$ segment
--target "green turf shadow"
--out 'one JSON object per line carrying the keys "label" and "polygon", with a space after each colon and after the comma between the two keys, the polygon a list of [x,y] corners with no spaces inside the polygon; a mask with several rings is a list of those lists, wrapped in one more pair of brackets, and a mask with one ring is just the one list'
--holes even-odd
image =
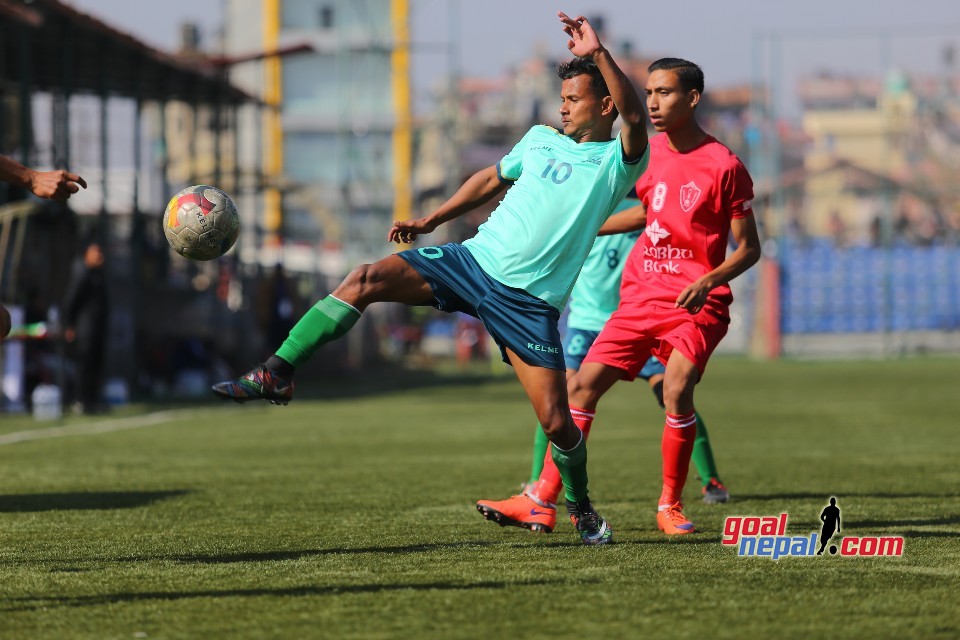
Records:
{"label": "green turf shadow", "polygon": [[54,511],[130,509],[147,506],[159,501],[189,494],[190,490],[167,490],[163,491],[90,492],[54,493],[30,494],[0,495],[0,513],[16,513]]}
{"label": "green turf shadow", "polygon": [[[182,555],[155,559],[168,559],[187,564],[223,564],[253,562],[270,562],[296,560],[307,557],[334,555],[369,554],[407,554],[428,552],[444,549],[451,549],[495,546],[494,542],[484,541],[388,546],[376,546],[353,548],[338,548],[251,552],[211,555]],[[143,560],[144,558],[119,559],[121,560]]]}
{"label": "green turf shadow", "polygon": [[31,596],[7,599],[6,604],[0,607],[0,611],[9,612],[44,610],[60,607],[84,607],[147,601],[172,601],[211,598],[305,597],[365,593],[379,593],[395,591],[451,591],[500,590],[526,586],[539,586],[562,583],[558,580],[537,579],[520,581],[486,581],[462,584],[447,582],[389,584],[371,584],[293,587],[289,588],[264,588],[169,592],[150,592],[116,593],[86,596],[53,597]]}

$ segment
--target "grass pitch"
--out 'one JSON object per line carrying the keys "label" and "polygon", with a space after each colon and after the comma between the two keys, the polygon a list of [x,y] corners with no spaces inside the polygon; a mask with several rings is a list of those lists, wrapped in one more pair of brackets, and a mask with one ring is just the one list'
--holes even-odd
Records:
{"label": "grass pitch", "polygon": [[[507,497],[527,475],[534,420],[519,385],[511,378],[416,378],[341,381],[333,388],[303,381],[302,394],[288,408],[207,403],[150,421],[121,416],[93,421],[93,429],[128,427],[122,430],[50,437],[0,446],[0,634],[1,638],[250,638],[283,637],[391,638],[590,637],[623,638],[808,638],[812,637],[953,638],[960,636],[960,486],[956,360],[925,359],[879,362],[767,364],[717,357],[698,391],[698,407],[708,424],[720,470],[734,497],[727,505],[709,507],[698,501],[699,484],[691,477],[686,493],[687,510],[700,532],[671,540],[656,530],[654,511],[659,489],[661,413],[643,383],[618,384],[601,404],[590,445],[591,490],[596,505],[615,527],[617,545],[584,549],[568,523],[546,537],[485,522],[473,508],[475,499]],[[719,542],[725,516],[790,514],[790,535],[819,531],[818,515],[830,496],[837,496],[845,536],[900,535],[906,538],[903,558],[741,558]],[[2,415],[0,438],[28,429],[47,437],[50,425]]]}

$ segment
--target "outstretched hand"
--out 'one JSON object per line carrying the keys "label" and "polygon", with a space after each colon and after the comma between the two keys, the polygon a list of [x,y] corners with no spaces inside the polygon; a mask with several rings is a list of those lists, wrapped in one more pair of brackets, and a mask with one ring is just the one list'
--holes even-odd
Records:
{"label": "outstretched hand", "polygon": [[30,177],[29,190],[37,196],[43,198],[63,201],[79,191],[80,187],[87,188],[87,184],[81,176],[62,170],[44,172],[34,171]]}
{"label": "outstretched hand", "polygon": [[572,54],[579,57],[588,57],[601,50],[602,46],[596,33],[585,17],[571,18],[561,11],[557,14],[564,26],[563,30],[571,39],[567,45]]}
{"label": "outstretched hand", "polygon": [[394,220],[388,234],[387,238],[389,242],[409,244],[415,241],[420,234],[427,234],[433,231],[437,225],[426,218],[418,218],[404,221]]}

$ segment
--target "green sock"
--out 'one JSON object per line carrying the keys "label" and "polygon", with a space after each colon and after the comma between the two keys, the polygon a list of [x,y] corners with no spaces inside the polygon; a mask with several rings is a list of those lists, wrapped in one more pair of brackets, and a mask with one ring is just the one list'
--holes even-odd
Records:
{"label": "green sock", "polygon": [[340,337],[347,333],[360,317],[360,312],[350,305],[332,296],[328,295],[313,306],[297,323],[290,332],[288,337],[275,354],[295,367],[299,367],[313,356],[319,347]]}
{"label": "green sock", "polygon": [[532,484],[538,481],[542,471],[549,441],[539,422],[535,430],[530,479],[528,484]]}
{"label": "green sock", "polygon": [[579,443],[573,449],[566,451],[561,450],[555,445],[551,446],[552,458],[558,469],[564,486],[566,499],[575,502],[580,502],[588,496],[587,484],[588,480],[586,467],[587,455],[585,439],[581,436]]}
{"label": "green sock", "polygon": [[709,484],[711,478],[715,478],[720,481],[713,455],[708,433],[705,424],[698,412],[696,415],[697,420],[696,427],[697,431],[692,454],[692,458],[703,486]]}

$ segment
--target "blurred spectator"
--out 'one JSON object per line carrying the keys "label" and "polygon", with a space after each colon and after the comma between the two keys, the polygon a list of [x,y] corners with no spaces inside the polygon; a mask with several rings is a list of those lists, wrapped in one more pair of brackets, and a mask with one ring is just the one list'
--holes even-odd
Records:
{"label": "blurred spectator", "polygon": [[399,317],[392,322],[390,332],[392,340],[396,346],[395,351],[399,356],[406,357],[414,356],[420,352],[424,334],[424,326],[429,319],[423,312],[421,308],[396,305]]}
{"label": "blurred spectator", "polygon": [[[25,340],[24,345],[24,379],[25,395],[29,402],[33,389],[41,383],[54,383],[54,376],[48,365],[51,354],[51,343],[44,339],[42,340]],[[38,287],[31,287],[27,293],[23,320],[24,324],[28,326],[46,322],[48,318],[48,306]]]}
{"label": "blurred spectator", "polygon": [[[73,194],[78,192],[81,186],[86,189],[87,185],[83,178],[78,175],[62,170],[43,172],[37,171],[21,164],[8,157],[0,155],[0,181],[27,189],[38,197],[63,201],[69,198]],[[11,328],[9,311],[0,303],[0,340],[7,336]]]}
{"label": "blurred spectator", "polygon": [[173,347],[173,352],[169,361],[173,381],[171,391],[175,396],[184,397],[195,397],[206,396],[210,384],[214,381],[230,374],[230,367],[216,355],[210,342],[196,337],[179,340]]}
{"label": "blurred spectator", "polygon": [[11,318],[7,309],[2,305],[0,305],[0,341],[9,334],[11,327]]}
{"label": "blurred spectator", "polygon": [[921,217],[916,229],[917,243],[922,246],[930,246],[943,240],[945,226],[945,222],[941,213],[936,208],[926,208]]}
{"label": "blurred spectator", "polygon": [[459,366],[464,369],[472,360],[485,359],[486,355],[487,334],[482,322],[478,319],[465,314],[458,314],[455,330],[456,340],[456,358]]}
{"label": "blurred spectator", "polygon": [[952,222],[946,214],[930,202],[922,200],[914,196],[903,196],[899,202],[897,219],[894,224],[895,240],[899,242],[920,246],[930,246],[949,241],[950,229]]}
{"label": "blurred spectator", "polygon": [[295,292],[289,280],[281,263],[277,263],[269,278],[262,281],[259,293],[259,316],[260,324],[269,345],[281,345],[288,335],[300,313]]}
{"label": "blurred spectator", "polygon": [[883,242],[883,222],[881,214],[878,213],[871,218],[868,229],[869,237],[869,242],[871,247],[880,247]]}
{"label": "blurred spectator", "polygon": [[947,240],[953,245],[957,244],[960,240],[960,202],[959,200],[947,217],[946,225],[947,231]]}
{"label": "blurred spectator", "polygon": [[385,324],[381,331],[382,346],[385,355],[391,358],[407,358],[419,355],[424,335],[424,325],[430,319],[428,313],[424,313],[422,308],[399,305],[388,305],[384,308]]}
{"label": "blurred spectator", "polygon": [[790,211],[787,226],[787,236],[799,245],[804,244],[808,239],[808,233],[804,223],[802,210],[798,207],[792,207]]}
{"label": "blurred spectator", "polygon": [[104,356],[107,332],[108,304],[104,268],[104,255],[99,242],[87,242],[81,262],[75,266],[64,305],[65,340],[73,345],[77,368],[77,397],[73,407],[75,413],[96,413],[104,409],[100,403],[100,392],[103,380]]}
{"label": "blurred spectator", "polygon": [[894,221],[893,230],[895,239],[904,239],[908,237],[910,233],[910,228],[911,224],[909,214],[905,206],[901,203]]}
{"label": "blurred spectator", "polygon": [[846,225],[838,211],[835,210],[831,212],[827,225],[828,234],[833,238],[835,245],[839,247],[845,247],[848,243],[848,231]]}

